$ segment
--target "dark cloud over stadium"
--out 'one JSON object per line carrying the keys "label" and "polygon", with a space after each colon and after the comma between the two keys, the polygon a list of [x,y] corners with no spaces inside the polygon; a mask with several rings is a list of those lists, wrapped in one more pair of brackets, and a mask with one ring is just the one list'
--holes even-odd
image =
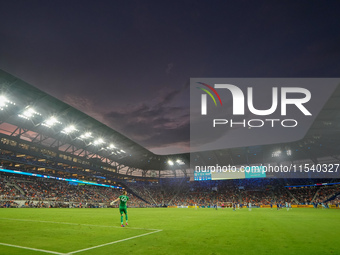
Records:
{"label": "dark cloud over stadium", "polygon": [[189,150],[189,91],[188,86],[190,77],[338,77],[340,68],[340,54],[339,1],[329,1],[325,3],[317,1],[286,1],[281,3],[269,1],[240,1],[232,3],[221,1],[210,2],[206,1],[132,1],[124,2],[102,1],[1,1],[0,6],[0,68],[18,77],[77,108],[127,136],[156,153],[164,154],[185,152]]}

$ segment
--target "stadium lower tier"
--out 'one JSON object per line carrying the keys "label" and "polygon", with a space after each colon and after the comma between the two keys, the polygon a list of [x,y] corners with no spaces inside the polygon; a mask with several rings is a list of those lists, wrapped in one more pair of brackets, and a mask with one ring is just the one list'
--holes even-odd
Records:
{"label": "stadium lower tier", "polygon": [[[189,206],[212,207],[218,203],[247,205],[250,203],[256,207],[289,203],[296,205],[311,205],[324,204],[330,206],[340,204],[340,185],[321,185],[326,180],[304,179],[265,179],[189,182],[185,179],[166,179],[156,183],[145,182],[125,183],[120,183],[128,192],[129,200],[128,207]],[[121,195],[121,190],[111,188],[80,184],[50,179],[6,173],[0,173],[0,201],[2,207],[108,207],[110,202]],[[284,187],[293,184],[299,187]],[[340,182],[334,178],[333,183]]]}

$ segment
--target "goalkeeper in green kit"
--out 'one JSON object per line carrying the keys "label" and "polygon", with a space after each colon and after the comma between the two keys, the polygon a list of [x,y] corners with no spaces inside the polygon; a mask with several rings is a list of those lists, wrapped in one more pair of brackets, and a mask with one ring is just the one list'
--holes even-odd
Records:
{"label": "goalkeeper in green kit", "polygon": [[127,195],[127,191],[123,191],[123,195],[119,196],[119,198],[118,198],[111,203],[112,204],[113,204],[119,200],[120,200],[119,210],[121,215],[121,227],[125,227],[123,223],[123,213],[125,214],[126,224],[127,225],[128,225],[128,221],[127,208],[127,202],[129,199],[129,197]]}

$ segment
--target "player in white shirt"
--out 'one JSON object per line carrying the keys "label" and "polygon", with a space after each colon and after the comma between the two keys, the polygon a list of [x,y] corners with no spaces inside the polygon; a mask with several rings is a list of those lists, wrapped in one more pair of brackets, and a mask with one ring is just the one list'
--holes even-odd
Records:
{"label": "player in white shirt", "polygon": [[249,211],[253,210],[252,209],[252,205],[250,201],[248,205]]}

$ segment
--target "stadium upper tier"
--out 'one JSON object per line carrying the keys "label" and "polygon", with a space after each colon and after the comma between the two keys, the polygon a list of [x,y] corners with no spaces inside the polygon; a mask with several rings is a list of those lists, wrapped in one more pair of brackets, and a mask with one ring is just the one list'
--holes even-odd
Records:
{"label": "stadium upper tier", "polygon": [[[340,147],[340,87],[339,85],[322,109],[302,140],[286,143],[252,146],[200,152],[168,155],[156,155],[137,143],[95,119],[67,104],[25,82],[1,70],[0,71],[0,136],[4,138],[10,138],[18,143],[21,141],[43,147],[55,153],[63,153],[66,158],[69,154],[77,159],[81,158],[115,168],[117,173],[123,173],[134,176],[136,170],[140,171],[138,176],[161,177],[161,172],[166,173],[162,177],[172,177],[179,173],[186,176],[190,167],[190,156],[197,164],[206,165],[245,165],[290,162],[309,162],[314,163],[335,162],[339,163]],[[18,150],[23,149],[16,145]]]}
{"label": "stadium upper tier", "polygon": [[19,79],[1,70],[0,71],[0,113],[1,133],[7,135],[23,140],[47,147],[70,153],[90,159],[99,159],[118,168],[123,167],[135,168],[145,170],[163,170],[171,167],[167,164],[168,156],[156,155],[132,140],[84,113],[46,93]]}

